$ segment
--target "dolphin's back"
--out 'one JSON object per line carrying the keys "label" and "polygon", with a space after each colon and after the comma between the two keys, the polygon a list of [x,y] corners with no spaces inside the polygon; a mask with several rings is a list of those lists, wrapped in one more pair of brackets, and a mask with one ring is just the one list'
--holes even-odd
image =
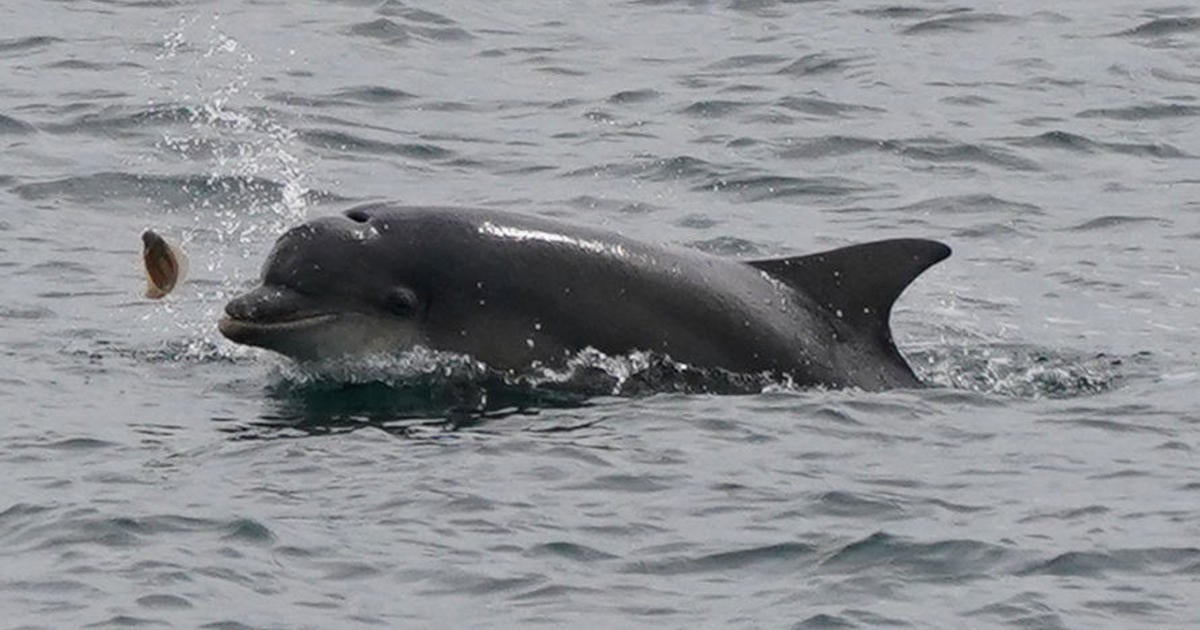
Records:
{"label": "dolphin's back", "polygon": [[946,246],[929,241],[884,241],[808,256],[745,263],[683,249],[650,245],[608,232],[523,215],[456,208],[375,207],[362,209],[387,232],[404,235],[405,265],[418,267],[431,295],[425,326],[431,346],[464,352],[500,368],[515,368],[535,362],[555,363],[588,346],[614,356],[637,350],[661,352],[690,365],[789,375],[800,385],[859,386],[868,390],[920,384],[893,345],[887,323],[893,301],[916,275],[948,254]]}
{"label": "dolphin's back", "polygon": [[[543,219],[502,213],[448,209],[436,216],[415,210],[405,217],[400,210],[378,217],[425,234],[418,246],[428,264],[423,273],[434,287],[427,327],[434,345],[471,354],[497,367],[518,367],[537,361],[552,363],[590,346],[615,357],[637,349],[662,353],[680,362],[744,372],[788,371],[795,358],[796,334],[813,329],[820,321],[808,316],[791,289],[747,265],[694,251],[649,245],[605,231],[571,226]],[[802,320],[799,326],[790,325],[797,316]]]}

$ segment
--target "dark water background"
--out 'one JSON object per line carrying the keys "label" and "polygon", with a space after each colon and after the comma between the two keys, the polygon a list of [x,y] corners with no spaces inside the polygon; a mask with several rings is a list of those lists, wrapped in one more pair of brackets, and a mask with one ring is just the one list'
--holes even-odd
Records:
{"label": "dark water background", "polygon": [[[442,627],[871,628],[1193,628],[1200,622],[1200,402],[1200,98],[1200,6],[1127,0],[1041,2],[694,1],[560,2],[4,1],[0,14],[0,626],[39,628],[150,626],[226,628]],[[897,235],[945,239],[956,253],[912,286],[893,317],[897,341],[932,388],[884,393],[799,391],[776,385],[751,395],[668,393],[588,398],[496,388],[466,364],[429,357],[315,373],[221,341],[214,324],[223,300],[251,282],[271,241],[287,225],[370,199],[485,206],[556,217],[733,256],[784,255]],[[190,282],[161,304],[142,299],[138,233],[149,226],[184,242],[192,257]],[[640,357],[580,358],[617,379],[637,374]]]}

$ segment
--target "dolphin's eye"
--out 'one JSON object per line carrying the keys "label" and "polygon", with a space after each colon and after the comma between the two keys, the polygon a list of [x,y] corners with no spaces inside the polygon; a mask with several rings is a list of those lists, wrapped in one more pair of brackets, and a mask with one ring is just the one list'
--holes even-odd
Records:
{"label": "dolphin's eye", "polygon": [[418,300],[416,294],[411,290],[405,287],[395,287],[388,291],[385,299],[387,309],[393,314],[402,317],[411,317],[417,311]]}

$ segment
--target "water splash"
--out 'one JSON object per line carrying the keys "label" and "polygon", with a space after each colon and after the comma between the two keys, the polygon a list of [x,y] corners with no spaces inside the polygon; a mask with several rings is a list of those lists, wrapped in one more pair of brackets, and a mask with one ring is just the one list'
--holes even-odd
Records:
{"label": "water splash", "polygon": [[945,346],[908,353],[912,365],[925,380],[935,386],[1020,398],[1069,398],[1103,393],[1117,387],[1126,376],[1121,369],[1128,362],[1123,358],[1101,354],[1090,356],[1017,344],[977,344],[969,346]]}
{"label": "water splash", "polygon": [[[148,111],[171,113],[140,170],[165,168],[184,171],[156,177],[155,182],[165,185],[176,183],[178,192],[157,191],[156,199],[167,215],[156,213],[146,219],[147,224],[177,235],[200,272],[185,299],[191,308],[175,313],[160,310],[160,316],[171,318],[170,327],[182,328],[192,336],[209,335],[224,303],[236,290],[244,276],[256,269],[248,263],[262,254],[263,248],[283,230],[307,218],[309,207],[319,196],[307,186],[312,164],[304,157],[295,127],[298,122],[285,111],[268,107],[263,94],[257,91],[259,63],[252,49],[224,31],[219,13],[199,13],[182,17],[173,28],[162,36],[155,66],[142,79],[160,95],[147,103]],[[213,350],[202,343],[186,354],[207,357]],[[171,230],[171,216],[182,216],[185,222]]]}
{"label": "water splash", "polygon": [[[299,151],[298,135],[284,112],[266,107],[264,96],[253,88],[257,63],[254,53],[236,39],[221,30],[220,14],[213,14],[203,21],[199,15],[181,18],[175,28],[163,36],[161,52],[155,57],[160,65],[146,80],[156,77],[163,101],[148,104],[152,107],[182,108],[187,117],[187,127],[181,131],[165,131],[155,147],[183,161],[186,166],[201,164],[213,186],[222,181],[277,181],[277,195],[248,195],[234,203],[215,203],[206,195],[196,195],[184,210],[192,215],[194,226],[192,236],[200,239],[199,231],[218,244],[244,245],[268,240],[286,227],[306,219],[310,200],[307,178],[311,168]],[[220,253],[206,260],[209,271],[215,273],[223,268],[224,256]],[[212,231],[214,214],[217,230]]]}

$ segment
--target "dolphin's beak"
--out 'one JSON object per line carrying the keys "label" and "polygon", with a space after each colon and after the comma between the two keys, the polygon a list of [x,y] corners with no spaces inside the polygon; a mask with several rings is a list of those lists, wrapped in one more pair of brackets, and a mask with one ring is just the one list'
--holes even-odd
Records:
{"label": "dolphin's beak", "polygon": [[237,343],[271,348],[301,331],[335,320],[339,315],[328,310],[318,308],[316,301],[291,289],[270,285],[263,285],[231,300],[225,307],[225,316],[219,320],[219,330],[227,338]]}

